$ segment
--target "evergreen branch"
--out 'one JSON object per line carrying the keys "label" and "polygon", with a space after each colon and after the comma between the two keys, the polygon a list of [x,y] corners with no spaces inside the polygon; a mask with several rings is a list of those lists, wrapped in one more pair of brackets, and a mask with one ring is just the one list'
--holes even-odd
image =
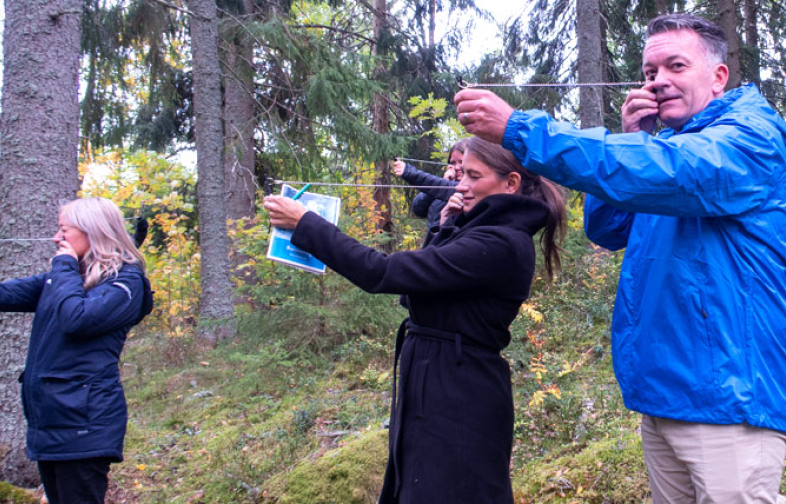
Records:
{"label": "evergreen branch", "polygon": [[[276,90],[289,92],[292,97],[296,94],[291,85],[291,81],[287,80],[287,87],[254,81],[253,84],[254,87],[263,87]],[[243,82],[236,69],[221,58],[219,61],[225,73],[230,74],[233,79],[237,82]],[[244,62],[257,73],[262,73],[255,62],[242,55],[235,55]],[[266,96],[253,90],[250,91],[243,88],[250,97],[260,108],[264,108],[264,104],[255,96],[258,94]],[[305,120],[309,120],[307,117],[300,115],[293,110],[283,107],[288,111],[300,118]],[[274,99],[274,105],[280,105]],[[278,58],[275,58],[279,64]]]}
{"label": "evergreen branch", "polygon": [[149,1],[158,3],[168,8],[176,10],[185,14],[203,21],[210,21],[210,18],[202,15],[168,2],[164,0],[147,0]]}
{"label": "evergreen branch", "polygon": [[[292,114],[292,116],[300,119],[308,123],[316,122],[314,120],[283,104],[274,98],[270,98],[263,94],[253,90],[249,92],[251,98],[265,115],[272,117],[271,110],[275,108],[283,109]],[[239,82],[241,81],[237,71],[224,61],[220,60],[223,70]],[[289,91],[291,95],[295,95],[294,89],[290,86],[286,88],[281,86],[268,85],[265,87]],[[244,57],[240,58],[257,71],[258,71],[257,65],[253,62]],[[270,103],[267,105],[260,100],[257,95],[263,96],[269,99]],[[323,124],[319,124],[324,127],[329,127]],[[256,82],[254,86],[261,85]],[[285,138],[286,143],[290,142]]]}
{"label": "evergreen branch", "polygon": [[304,115],[296,110],[281,103],[277,100],[269,97],[258,92],[254,93],[260,95],[266,98],[270,102],[269,106],[265,105],[260,99],[254,96],[254,100],[263,112],[267,115],[272,117],[270,111],[274,108],[284,110],[292,114],[292,118],[297,118],[309,124],[314,123],[325,128],[329,128],[331,127]]}
{"label": "evergreen branch", "polygon": [[363,40],[372,44],[376,42],[372,39],[355,32],[336,27],[318,24],[306,24],[304,25],[289,25],[293,28],[316,28],[328,30],[337,32],[352,36]]}
{"label": "evergreen branch", "polygon": [[[240,27],[256,42],[256,44],[262,47],[266,47],[267,45],[262,43],[262,41],[258,38],[255,35],[246,25],[241,19],[241,17],[237,16],[230,12],[217,6],[217,12],[230,19],[236,23]],[[252,13],[243,15],[242,18],[252,18],[257,16],[257,12],[252,12]]]}
{"label": "evergreen branch", "polygon": [[[296,162],[301,171],[303,170],[303,165],[297,152],[284,131],[279,131],[280,136],[284,141],[288,147]],[[263,112],[268,116],[268,117],[271,124],[275,124],[275,121],[271,113],[272,106]]]}
{"label": "evergreen branch", "polygon": [[[242,18],[252,18],[258,16],[256,12],[241,16],[237,16],[224,9],[217,7],[217,12],[220,14],[233,21],[241,28],[245,31],[247,35],[251,37],[251,38],[258,47],[271,48],[271,46],[263,41],[254,34],[243,21]],[[256,64],[250,64],[251,68],[256,68]]]}

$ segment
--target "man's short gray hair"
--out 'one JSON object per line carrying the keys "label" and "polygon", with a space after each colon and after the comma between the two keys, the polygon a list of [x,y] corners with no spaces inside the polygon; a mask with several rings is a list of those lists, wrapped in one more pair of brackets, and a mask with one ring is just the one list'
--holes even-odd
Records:
{"label": "man's short gray hair", "polygon": [[713,63],[726,63],[728,46],[727,37],[721,28],[716,24],[704,18],[698,16],[687,14],[665,14],[652,19],[647,26],[647,38],[654,35],[670,31],[685,30],[692,30],[701,38]]}

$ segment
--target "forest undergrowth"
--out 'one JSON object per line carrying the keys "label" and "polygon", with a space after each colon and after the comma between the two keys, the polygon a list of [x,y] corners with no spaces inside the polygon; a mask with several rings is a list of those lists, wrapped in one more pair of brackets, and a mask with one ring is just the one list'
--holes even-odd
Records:
{"label": "forest undergrowth", "polygon": [[[265,265],[262,286],[248,290],[256,308],[241,308],[238,338],[206,353],[199,350],[190,331],[163,334],[152,327],[139,327],[129,340],[121,363],[130,412],[125,461],[112,470],[109,501],[120,503],[195,502],[375,503],[381,484],[386,455],[393,344],[398,323],[406,315],[396,296],[365,294],[333,273],[317,276],[287,268]],[[609,326],[622,254],[596,249],[585,239],[578,225],[572,228],[565,246],[562,272],[551,285],[539,277],[512,328],[512,341],[505,353],[513,371],[516,417],[511,473],[517,503],[565,502],[610,503],[645,502],[648,490],[638,433],[639,415],[625,410],[611,367]]]}

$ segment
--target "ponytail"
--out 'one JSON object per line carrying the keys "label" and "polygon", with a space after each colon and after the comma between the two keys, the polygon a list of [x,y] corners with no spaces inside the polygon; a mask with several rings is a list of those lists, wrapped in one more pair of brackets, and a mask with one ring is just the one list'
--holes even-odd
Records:
{"label": "ponytail", "polygon": [[549,280],[553,279],[554,275],[561,267],[560,252],[564,251],[561,246],[566,234],[567,228],[566,224],[567,220],[566,203],[565,193],[559,186],[547,179],[537,176],[540,180],[536,187],[536,193],[529,196],[544,202],[548,208],[547,222],[540,238],[540,245],[545,259],[544,263]]}

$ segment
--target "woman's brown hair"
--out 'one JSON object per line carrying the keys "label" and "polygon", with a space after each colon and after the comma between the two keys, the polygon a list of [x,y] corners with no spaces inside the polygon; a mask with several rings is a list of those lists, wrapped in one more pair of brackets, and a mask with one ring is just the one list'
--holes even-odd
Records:
{"label": "woman's brown hair", "polygon": [[560,245],[566,234],[566,197],[561,187],[547,179],[528,171],[511,152],[501,146],[473,136],[464,143],[465,155],[470,153],[494,171],[503,179],[513,172],[518,173],[521,177],[521,185],[519,193],[545,203],[548,209],[548,214],[546,226],[540,238],[540,246],[545,258],[544,264],[550,280],[561,267],[561,262],[559,254],[562,249]]}
{"label": "woman's brown hair", "polygon": [[447,162],[450,163],[451,157],[454,151],[457,151],[464,155],[465,150],[466,140],[462,139],[452,145],[449,150],[447,156]]}

